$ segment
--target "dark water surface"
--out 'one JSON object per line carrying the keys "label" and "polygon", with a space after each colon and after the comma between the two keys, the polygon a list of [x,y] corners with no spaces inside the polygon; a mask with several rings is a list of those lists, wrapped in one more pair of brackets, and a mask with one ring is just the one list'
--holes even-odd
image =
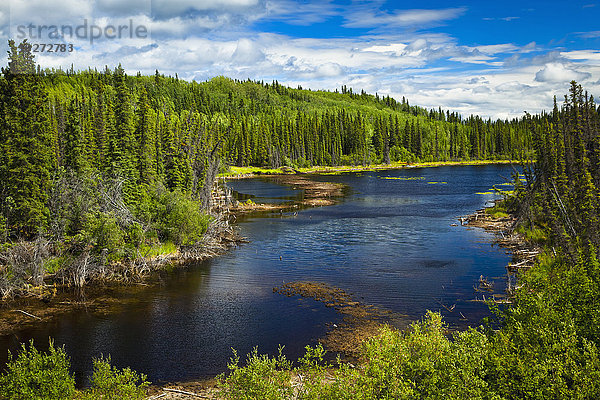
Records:
{"label": "dark water surface", "polygon": [[[115,364],[147,373],[153,382],[173,381],[212,376],[224,371],[233,346],[243,355],[258,345],[261,352],[276,352],[278,344],[285,344],[288,357],[297,358],[306,344],[314,343],[327,332],[328,324],[340,319],[334,311],[312,300],[286,297],[272,292],[274,287],[290,281],[309,280],[325,282],[353,293],[357,300],[418,319],[429,309],[441,311],[448,323],[457,327],[475,323],[488,313],[484,305],[468,301],[477,295],[473,288],[482,274],[492,280],[500,291],[504,284],[505,267],[510,258],[503,250],[489,245],[493,236],[478,229],[455,226],[457,216],[471,213],[495,197],[490,194],[475,194],[489,191],[492,185],[503,183],[512,171],[509,166],[490,165],[473,167],[444,167],[319,176],[314,179],[349,185],[349,194],[337,205],[281,214],[277,213],[247,218],[239,223],[243,235],[251,241],[220,257],[194,266],[188,271],[175,273],[162,285],[135,294],[136,300],[121,312],[104,315],[80,312],[59,317],[56,321],[0,339],[0,351],[3,356],[19,342],[33,338],[42,348],[51,336],[59,346],[64,344],[79,381],[91,372],[91,358],[110,354]],[[243,198],[251,198],[256,202],[285,202],[303,194],[265,180],[255,179],[227,183]],[[450,313],[440,305],[456,306]],[[467,322],[461,321],[459,311],[468,318]]]}

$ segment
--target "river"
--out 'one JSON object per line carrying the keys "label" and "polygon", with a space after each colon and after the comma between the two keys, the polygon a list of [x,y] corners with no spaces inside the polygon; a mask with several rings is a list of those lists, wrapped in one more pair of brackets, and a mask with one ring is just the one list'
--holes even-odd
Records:
{"label": "river", "polygon": [[[469,301],[478,295],[473,289],[481,274],[493,282],[497,292],[502,290],[510,256],[503,250],[491,245],[492,235],[481,230],[460,226],[456,217],[474,212],[497,196],[489,193],[492,185],[504,183],[513,170],[505,165],[422,168],[317,176],[313,179],[341,183],[348,187],[347,194],[337,205],[240,218],[241,233],[250,241],[220,257],[190,266],[186,271],[176,271],[158,287],[121,293],[126,306],[121,311],[109,313],[75,312],[58,317],[53,321],[0,338],[0,352],[5,355],[7,349],[15,349],[19,341],[33,339],[43,350],[50,336],[67,350],[79,384],[91,373],[91,358],[110,354],[115,365],[127,366],[144,373],[155,383],[209,377],[225,371],[233,347],[242,355],[258,345],[260,352],[275,353],[279,344],[285,345],[285,354],[296,359],[306,344],[314,344],[339,317],[334,310],[310,299],[283,296],[273,292],[273,288],[286,282],[304,280],[324,282],[352,293],[356,300],[404,315],[409,319],[418,319],[429,309],[442,312],[448,325],[459,328],[478,323],[488,312],[485,305]],[[241,199],[252,198],[254,202],[286,202],[301,197],[302,193],[267,179],[253,179],[228,182]]]}

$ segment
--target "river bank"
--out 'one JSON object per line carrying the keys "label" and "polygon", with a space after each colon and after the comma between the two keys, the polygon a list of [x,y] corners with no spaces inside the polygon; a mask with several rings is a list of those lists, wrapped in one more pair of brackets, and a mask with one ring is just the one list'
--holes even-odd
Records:
{"label": "river bank", "polygon": [[351,172],[361,172],[416,168],[429,168],[447,166],[473,166],[503,164],[517,164],[521,162],[514,160],[472,160],[470,161],[441,161],[414,163],[396,162],[388,164],[372,164],[364,166],[317,166],[306,168],[299,168],[283,167],[275,169],[256,167],[242,167],[230,166],[229,171],[218,175],[222,179],[242,179],[253,178],[259,176],[311,174],[321,175],[336,174]]}
{"label": "river bank", "polygon": [[[75,286],[60,275],[52,274],[46,277],[41,285],[32,286],[17,296],[3,299],[0,305],[0,335],[5,335],[41,323],[46,323],[63,314],[80,310],[87,312],[104,313],[116,312],[135,300],[135,293],[156,286],[176,269],[185,268],[186,263],[197,262],[221,255],[244,240],[230,223],[227,214],[215,217],[208,227],[201,241],[191,246],[179,246],[173,251],[153,256],[143,256],[127,262],[120,261],[114,262],[109,265],[94,269],[91,264],[85,280],[79,286]],[[123,297],[124,290],[130,292],[130,296]]]}
{"label": "river bank", "polygon": [[[518,287],[517,281],[518,275],[531,268],[537,260],[538,255],[542,253],[542,248],[532,240],[528,240],[524,234],[516,231],[518,219],[513,215],[507,214],[502,211],[498,212],[497,208],[500,203],[498,202],[493,206],[478,210],[474,213],[460,218],[461,223],[471,227],[484,229],[486,231],[491,232],[495,235],[494,244],[509,251],[512,256],[512,261],[506,266],[507,274],[507,290],[508,300],[491,298],[498,303],[503,303],[510,302],[510,297],[514,295],[515,291]],[[486,282],[482,279],[479,284],[486,288]],[[481,301],[487,301],[483,297]]]}
{"label": "river bank", "polygon": [[[317,232],[332,224],[329,228],[333,228],[332,232],[340,232],[340,225],[335,221],[342,221],[343,226],[349,226],[353,220],[348,218],[349,214],[344,215],[345,218],[338,218],[337,211],[340,207],[335,207],[331,208],[325,207],[324,208],[308,209],[304,213],[300,213],[294,218],[268,218],[264,219],[258,218],[250,218],[250,225],[254,225],[258,222],[262,229],[269,229],[269,231],[256,231],[256,227],[249,230],[255,230],[259,236],[252,236],[254,242],[259,243],[258,254],[263,251],[263,256],[254,256],[255,251],[253,247],[248,251],[243,248],[249,248],[254,246],[244,246],[240,250],[241,253],[247,252],[252,254],[252,256],[243,258],[236,257],[235,260],[240,259],[245,263],[255,259],[259,259],[259,263],[268,263],[270,258],[274,259],[277,265],[274,270],[283,272],[281,278],[277,278],[278,282],[273,282],[267,291],[271,292],[271,288],[280,287],[281,282],[289,281],[284,276],[297,268],[301,268],[309,273],[307,274],[303,273],[299,276],[296,272],[292,272],[292,274],[304,280],[320,279],[325,282],[331,282],[341,287],[363,294],[366,294],[358,288],[343,282],[332,279],[326,275],[320,275],[324,270],[320,267],[327,266],[326,263],[335,261],[335,265],[343,265],[350,260],[343,257],[336,257],[335,260],[328,260],[324,262],[318,261],[322,256],[321,254],[318,259],[308,260],[308,263],[302,262],[294,265],[294,259],[290,253],[284,250],[293,243],[301,243],[297,240],[306,240],[307,246],[300,246],[300,250],[305,248],[312,247],[316,252],[317,248],[313,247],[312,243],[325,243],[322,236]],[[358,181],[370,184],[372,186],[367,189],[365,186],[360,186],[352,192],[356,195],[352,197],[356,204],[350,202],[350,197],[348,200],[348,206],[352,205],[353,209],[355,213],[357,225],[356,226],[360,228],[357,234],[356,238],[360,240],[360,243],[365,243],[364,238],[374,238],[373,242],[366,242],[367,246],[361,245],[361,251],[365,251],[369,254],[375,255],[378,254],[378,246],[374,246],[370,243],[377,243],[382,241],[378,237],[378,232],[386,229],[376,228],[378,231],[367,230],[363,230],[363,227],[369,226],[369,219],[363,219],[369,215],[368,212],[371,211],[371,206],[375,205],[378,207],[386,206],[386,210],[378,209],[372,218],[381,218],[376,215],[395,216],[389,212],[394,210],[400,204],[407,204],[407,203],[399,203],[389,200],[390,190],[395,191],[394,187],[412,188],[418,193],[422,193],[423,198],[428,200],[432,198],[431,196],[437,193],[445,200],[447,195],[447,191],[451,188],[460,188],[460,185],[449,185],[444,187],[437,185],[427,185],[427,181],[442,180],[450,180],[445,177],[442,179],[431,178],[426,178],[422,181],[386,180],[381,182],[381,184],[376,184],[377,181],[373,179],[373,174],[356,174],[356,178],[355,179],[353,174],[346,176],[332,177],[331,180],[347,184],[350,182]],[[440,259],[439,264],[437,261],[433,263],[419,263],[414,266],[418,266],[420,271],[430,271],[438,276],[447,272],[444,271],[455,270],[455,268],[448,268],[451,264],[442,259],[439,255],[433,255],[432,259],[436,260]],[[382,264],[376,264],[377,260],[371,256],[368,260],[364,260],[360,261],[361,264],[366,262],[370,266],[367,271],[360,269],[362,278],[369,278],[365,273],[372,273],[377,276],[385,276],[389,277],[379,283],[385,285],[390,276],[386,274],[386,270],[379,268]],[[280,230],[277,226],[288,226],[292,226],[292,230],[299,231],[299,228],[307,227],[309,228],[313,227],[317,229],[302,230],[303,233],[301,237],[297,237],[293,236],[292,243],[288,240],[283,240],[279,241],[279,239],[290,236],[287,230]],[[353,242],[347,239],[352,239],[352,236],[332,236],[328,233],[328,242],[343,244],[347,243],[351,246],[343,249],[351,249]],[[235,288],[237,288],[244,284],[244,280],[249,279],[245,276],[255,276],[250,272],[257,272],[250,269],[242,268],[243,272],[239,275],[245,278],[242,279],[236,278]],[[373,219],[373,227],[383,225],[385,226],[389,218],[378,220]],[[267,235],[275,245],[269,246],[257,238]],[[215,282],[220,275],[216,274],[218,268],[214,268],[211,275],[209,270],[206,276],[212,275],[211,280]],[[461,174],[460,170],[452,171],[449,169],[442,173],[448,174],[454,177]],[[409,203],[411,215],[417,210],[414,205],[424,203],[418,202]],[[380,196],[378,199],[373,197],[373,189],[385,188],[386,190],[377,192]],[[181,313],[187,317],[193,317],[193,310],[191,309]],[[440,227],[438,222],[432,221],[432,225],[436,225],[431,232],[437,232]],[[304,301],[299,301],[304,305],[312,308],[317,306],[310,305],[313,301]],[[410,226],[402,223],[402,232],[407,233]],[[301,294],[294,294],[295,299],[290,299],[289,302],[296,303]],[[463,229],[447,228],[448,233],[455,231],[467,231]],[[144,367],[139,364],[134,368],[142,372],[146,371]],[[319,268],[320,273],[314,276],[313,265]],[[490,174],[489,169],[481,170],[475,169],[478,176],[482,172],[488,171],[488,175]],[[483,189],[478,187],[473,189],[469,189],[470,193],[481,191]],[[404,255],[403,262],[406,263],[410,254],[402,252]],[[425,211],[425,214],[419,212],[413,215],[429,215],[431,211]],[[272,229],[281,233],[272,235],[268,234]],[[311,337],[318,338],[324,337],[320,333]],[[464,212],[478,208],[470,206],[467,210],[462,210]],[[310,343],[309,339],[303,339],[300,343]],[[378,301],[371,297],[367,297],[369,302]],[[429,247],[436,247],[438,246],[429,241]],[[422,229],[424,220],[419,223],[419,229]],[[175,380],[167,379],[166,382],[175,382],[177,378],[175,375]],[[381,286],[381,292],[387,291],[385,286]],[[337,325],[340,326],[339,320],[331,319],[329,321],[336,321]],[[291,212],[286,212],[283,216],[291,216]],[[297,174],[302,178],[311,178],[308,176],[302,176],[302,174]],[[402,190],[401,196],[406,196],[406,191]],[[384,178],[390,174],[385,173],[380,175]],[[351,310],[357,307],[351,306],[345,308]],[[397,247],[393,252],[403,251]],[[152,366],[148,365],[147,371],[151,371]],[[427,294],[426,292],[422,292],[420,287],[419,294]],[[214,376],[210,374],[203,375],[199,374],[198,376]],[[460,213],[453,213],[450,216],[460,215]],[[233,267],[233,263],[225,263],[225,267],[231,264]],[[239,349],[243,349],[238,345],[232,345]],[[218,270],[224,270],[220,264]],[[283,254],[283,261],[281,261],[280,254]],[[241,355],[245,354],[246,350],[242,350]],[[421,208],[431,209],[425,205]],[[145,286],[139,285],[142,291]],[[334,214],[332,214],[327,210],[333,210]],[[327,221],[326,223],[321,225],[321,221]],[[418,171],[417,174],[423,173],[425,171]],[[172,387],[176,387],[168,384],[167,388]],[[250,191],[244,191],[244,193],[253,193]],[[295,173],[292,177],[298,177]],[[229,260],[229,256],[223,258]],[[236,265],[241,261],[235,261]],[[193,393],[196,390],[188,390]],[[386,266],[390,263],[385,261]],[[249,187],[248,185],[244,184],[244,187]],[[486,188],[490,184],[485,184]],[[446,226],[451,225],[446,222]],[[314,232],[313,236],[311,236],[311,232]],[[264,281],[264,277],[259,279]],[[405,290],[400,287],[400,291]],[[240,289],[235,289],[236,293]],[[356,301],[360,302],[360,297]],[[451,303],[443,302],[446,304],[453,304]],[[336,307],[332,306],[332,311]],[[493,176],[497,173],[492,172]],[[477,183],[480,184],[478,177]],[[326,322],[323,326],[327,327]],[[355,188],[352,184],[349,186]],[[257,341],[256,343],[265,343]],[[400,175],[406,174],[401,172]],[[457,181],[462,182],[459,178]],[[312,216],[312,220],[308,218]],[[152,291],[152,287],[148,290]],[[218,278],[223,280],[223,277]],[[354,302],[354,299],[349,302]],[[187,328],[186,329],[191,331],[191,329]],[[460,190],[461,193],[465,191]],[[266,223],[259,223],[263,221]],[[245,231],[245,234],[249,233]],[[344,250],[344,253],[348,251]],[[318,287],[316,289],[321,290]],[[289,300],[283,300],[286,302]]]}

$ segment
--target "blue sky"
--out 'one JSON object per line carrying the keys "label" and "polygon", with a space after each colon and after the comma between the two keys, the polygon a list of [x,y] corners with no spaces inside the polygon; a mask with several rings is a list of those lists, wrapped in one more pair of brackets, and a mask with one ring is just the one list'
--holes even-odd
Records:
{"label": "blue sky", "polygon": [[64,54],[40,54],[38,60],[42,66],[57,68],[113,67],[120,62],[128,72],[154,73],[154,69],[186,79],[204,80],[219,75],[243,79],[276,80],[289,85],[331,90],[344,85],[398,98],[407,97],[411,103],[429,107],[443,107],[467,115],[473,113],[496,118],[513,117],[550,108],[555,94],[560,98],[568,90],[568,81],[575,79],[593,94],[600,93],[600,3],[594,1],[474,2],[400,1],[187,0],[10,0],[0,5],[0,32],[4,54],[6,38],[20,39],[21,26],[80,26],[85,21],[102,29],[127,24],[146,27],[150,33],[144,37],[99,38],[92,43],[86,38],[68,37],[57,39],[30,37],[33,43],[72,43],[75,51]]}

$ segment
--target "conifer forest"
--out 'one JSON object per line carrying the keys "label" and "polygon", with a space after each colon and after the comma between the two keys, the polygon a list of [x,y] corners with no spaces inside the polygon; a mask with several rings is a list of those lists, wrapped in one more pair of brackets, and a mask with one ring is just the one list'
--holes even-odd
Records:
{"label": "conifer forest", "polygon": [[[216,257],[243,243],[236,229],[236,216],[260,206],[249,201],[225,211],[210,206],[214,194],[236,167],[252,176],[276,174],[307,180],[322,167],[338,175],[354,167],[362,172],[464,162],[512,163],[511,191],[494,190],[497,197],[484,210],[464,219],[471,225],[493,230],[497,242],[515,257],[507,268],[515,280],[502,297],[482,298],[490,315],[462,329],[449,329],[439,312],[429,312],[403,330],[385,323],[363,340],[351,358],[325,357],[329,350],[320,343],[306,346],[304,356],[292,361],[283,354],[260,354],[256,349],[241,360],[235,349],[227,370],[217,377],[211,391],[194,394],[204,398],[251,399],[598,399],[600,393],[600,110],[591,94],[576,81],[563,82],[569,93],[554,96],[553,109],[506,120],[461,114],[450,109],[420,107],[408,100],[359,91],[345,85],[333,90],[285,86],[277,81],[241,80],[220,76],[204,81],[186,80],[156,71],[153,75],[127,74],[121,65],[81,70],[44,68],[37,63],[29,41],[11,42],[0,80],[0,293],[5,309],[41,319],[21,305],[29,299],[51,304],[55,298],[82,299],[86,288],[140,284],[172,272],[173,265],[163,261],[169,256],[202,259],[207,252]],[[48,351],[38,351],[32,341],[10,355],[0,378],[1,399],[145,399],[190,394],[189,390],[152,386],[143,371],[112,365],[110,357],[93,358],[93,372],[84,384],[75,384],[67,349],[51,342]],[[287,205],[259,218],[292,219],[306,211]],[[287,248],[272,258],[286,266]],[[383,177],[409,181],[425,178]],[[340,308],[356,304],[345,299]],[[455,308],[439,303],[450,314]],[[481,274],[479,286],[488,284]]]}

